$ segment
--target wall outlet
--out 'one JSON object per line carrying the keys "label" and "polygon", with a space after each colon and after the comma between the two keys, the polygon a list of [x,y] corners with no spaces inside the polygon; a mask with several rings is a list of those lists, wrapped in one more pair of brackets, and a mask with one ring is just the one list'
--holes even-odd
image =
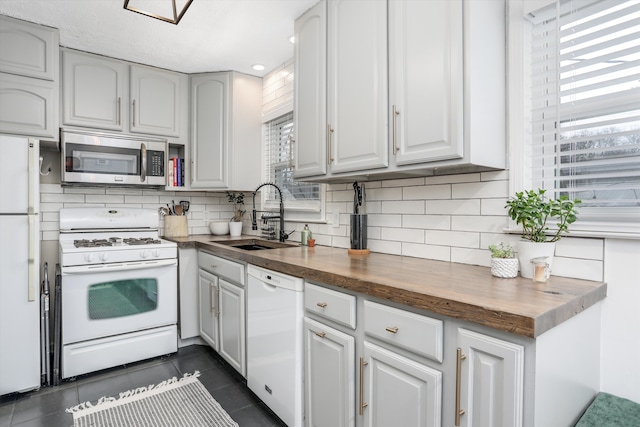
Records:
{"label": "wall outlet", "polygon": [[333,212],[333,214],[332,223],[334,228],[339,228],[340,224],[340,213],[338,212]]}

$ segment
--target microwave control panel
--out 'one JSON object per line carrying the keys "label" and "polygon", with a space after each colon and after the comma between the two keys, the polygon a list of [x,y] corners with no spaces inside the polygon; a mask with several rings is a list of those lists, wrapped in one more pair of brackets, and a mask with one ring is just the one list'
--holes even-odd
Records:
{"label": "microwave control panel", "polygon": [[160,177],[164,176],[164,157],[165,153],[163,151],[159,151],[147,150],[147,161],[148,169],[147,176],[156,176]]}

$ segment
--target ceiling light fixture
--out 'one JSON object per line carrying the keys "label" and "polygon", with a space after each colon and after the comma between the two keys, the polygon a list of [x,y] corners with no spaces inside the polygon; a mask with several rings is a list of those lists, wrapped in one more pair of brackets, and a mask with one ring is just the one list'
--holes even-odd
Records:
{"label": "ceiling light fixture", "polygon": [[[124,0],[124,9],[128,10],[147,16],[166,22],[177,25],[193,1],[194,0],[164,0],[160,1],[154,0]],[[183,5],[179,10],[178,5]]]}
{"label": "ceiling light fixture", "polygon": [[265,70],[265,66],[261,64],[256,64],[252,66],[253,70],[257,71],[261,71]]}

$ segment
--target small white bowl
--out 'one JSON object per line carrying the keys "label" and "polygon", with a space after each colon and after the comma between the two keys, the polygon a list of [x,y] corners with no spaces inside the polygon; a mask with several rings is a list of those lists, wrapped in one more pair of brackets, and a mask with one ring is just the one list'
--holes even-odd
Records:
{"label": "small white bowl", "polygon": [[227,220],[218,220],[216,221],[211,221],[209,225],[210,230],[213,235],[225,235],[229,234],[229,221]]}

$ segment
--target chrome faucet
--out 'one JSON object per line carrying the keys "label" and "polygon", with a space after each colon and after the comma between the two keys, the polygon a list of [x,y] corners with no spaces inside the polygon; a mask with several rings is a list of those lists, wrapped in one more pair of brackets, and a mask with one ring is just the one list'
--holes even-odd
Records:
{"label": "chrome faucet", "polygon": [[263,216],[263,220],[270,219],[279,219],[279,241],[284,242],[288,238],[288,234],[284,231],[284,203],[281,190],[276,184],[270,182],[259,185],[253,193],[253,207],[251,216],[252,226],[252,230],[257,230],[257,215],[255,199],[257,193],[262,187],[267,186],[273,186],[277,191],[279,195],[280,201],[279,212],[279,216],[269,216],[267,217]]}

